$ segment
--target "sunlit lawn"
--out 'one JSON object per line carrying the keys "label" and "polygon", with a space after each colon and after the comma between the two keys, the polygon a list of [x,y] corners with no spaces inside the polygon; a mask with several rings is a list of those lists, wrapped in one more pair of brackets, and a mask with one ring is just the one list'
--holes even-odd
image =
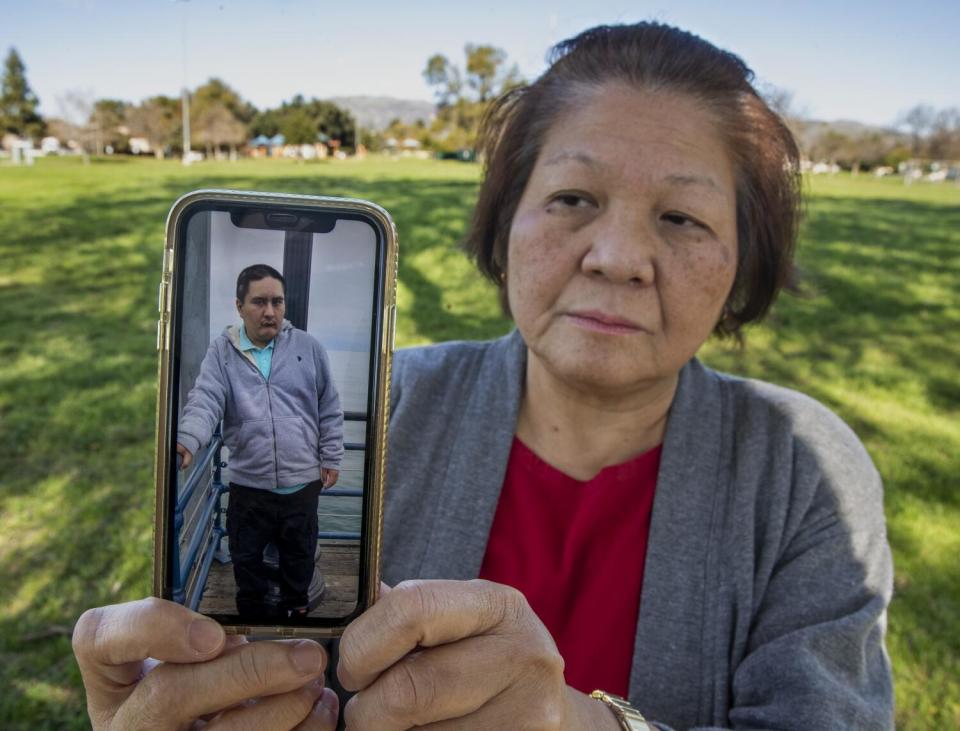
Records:
{"label": "sunlit lawn", "polygon": [[[80,681],[68,647],[71,624],[85,607],[142,596],[149,591],[152,535],[152,436],[154,415],[156,290],[165,214],[176,195],[198,187],[231,187],[371,198],[392,212],[401,234],[398,346],[449,339],[493,337],[509,329],[491,292],[457,250],[479,179],[478,167],[459,163],[372,160],[306,164],[287,162],[207,163],[185,169],[173,162],[43,160],[32,168],[0,168],[0,517],[0,729],[85,729]],[[960,337],[960,188],[861,178],[814,179],[800,258],[807,272],[806,296],[782,300],[769,326],[750,332],[743,350],[712,342],[702,356],[716,367],[797,387],[836,409],[862,436],[886,480],[889,531],[898,573],[888,641],[897,679],[899,728],[921,729],[960,727],[960,440]]]}

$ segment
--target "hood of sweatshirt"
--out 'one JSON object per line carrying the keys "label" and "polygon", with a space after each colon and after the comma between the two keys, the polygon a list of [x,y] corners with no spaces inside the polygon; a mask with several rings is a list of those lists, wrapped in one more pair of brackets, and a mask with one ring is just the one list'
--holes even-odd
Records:
{"label": "hood of sweatshirt", "polygon": [[[244,351],[241,346],[240,336],[242,325],[238,325],[234,324],[226,327],[223,333],[238,352],[256,367],[257,364],[252,354],[248,351]],[[289,320],[285,319],[282,322],[279,333],[273,340],[278,340],[286,333],[295,328]]]}

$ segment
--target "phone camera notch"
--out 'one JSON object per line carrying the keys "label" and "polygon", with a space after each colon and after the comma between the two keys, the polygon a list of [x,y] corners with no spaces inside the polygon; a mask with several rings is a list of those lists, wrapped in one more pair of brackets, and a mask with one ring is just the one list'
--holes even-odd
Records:
{"label": "phone camera notch", "polygon": [[299,218],[296,214],[281,212],[268,212],[266,215],[266,220],[269,225],[273,227],[286,229],[293,228],[297,225]]}

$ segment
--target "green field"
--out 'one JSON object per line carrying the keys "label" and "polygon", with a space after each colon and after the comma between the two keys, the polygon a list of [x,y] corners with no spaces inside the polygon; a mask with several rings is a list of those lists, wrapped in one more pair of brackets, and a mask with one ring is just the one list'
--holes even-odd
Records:
{"label": "green field", "polygon": [[[0,167],[0,552],[0,729],[78,729],[88,727],[68,636],[73,622],[85,607],[139,597],[149,592],[152,549],[152,448],[156,374],[155,345],[156,297],[165,213],[176,196],[197,187],[230,187],[371,198],[394,214],[401,238],[398,346],[457,338],[488,338],[509,330],[490,289],[454,246],[463,232],[480,176],[477,166],[456,163],[373,160],[307,164],[288,162],[205,163],[188,169],[172,162],[112,160],[83,165],[76,160],[42,160],[33,168]],[[886,481],[886,507],[896,566],[896,594],[889,617],[888,642],[896,677],[900,729],[960,728],[960,381],[960,187],[844,177],[812,179],[800,259],[806,273],[805,296],[784,298],[766,326],[749,331],[744,348],[710,342],[701,355],[715,367],[796,387],[838,410],[864,440]]]}

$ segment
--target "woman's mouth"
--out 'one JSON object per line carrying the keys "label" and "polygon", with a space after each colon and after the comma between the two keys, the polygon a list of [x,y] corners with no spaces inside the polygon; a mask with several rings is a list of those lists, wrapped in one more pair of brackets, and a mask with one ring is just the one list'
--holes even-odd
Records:
{"label": "woman's mouth", "polygon": [[565,313],[568,318],[577,326],[591,331],[609,334],[635,334],[641,332],[648,332],[645,328],[631,320],[614,314],[596,310],[589,310],[585,311],[576,311]]}

